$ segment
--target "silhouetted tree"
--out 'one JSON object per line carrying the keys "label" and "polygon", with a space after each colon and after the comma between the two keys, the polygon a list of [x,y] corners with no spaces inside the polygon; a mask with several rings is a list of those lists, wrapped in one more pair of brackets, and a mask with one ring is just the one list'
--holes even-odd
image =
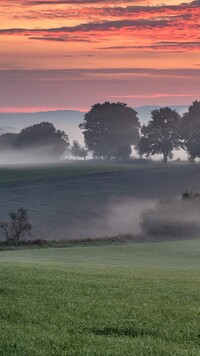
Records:
{"label": "silhouetted tree", "polygon": [[152,119],[148,123],[148,124],[143,126],[141,130],[141,137],[138,146],[138,150],[140,155],[146,155],[146,157],[157,154],[163,154],[163,161],[167,162],[168,158],[172,158],[173,156],[172,150],[178,150],[182,145],[180,130],[181,119],[179,114],[174,110],[173,110],[168,107],[167,107],[152,111],[151,115]]}
{"label": "silhouetted tree", "polygon": [[26,148],[39,150],[41,152],[54,157],[60,156],[66,152],[69,146],[68,136],[63,132],[65,131],[57,130],[52,123],[42,122],[42,123],[27,127],[22,130],[18,135],[15,143],[15,147],[22,149]]}
{"label": "silhouetted tree", "polygon": [[91,109],[84,117],[84,122],[78,126],[85,131],[83,133],[86,146],[92,152],[95,157],[102,157],[106,159],[117,158],[129,158],[131,151],[131,145],[137,144],[139,137],[139,132],[140,124],[137,115],[138,113],[124,103],[116,103],[104,102],[106,103],[93,105]]}
{"label": "silhouetted tree", "polygon": [[79,141],[74,140],[72,145],[70,149],[71,154],[76,157],[77,160],[78,156],[80,158],[84,158],[85,160],[88,154],[88,151],[77,142]]}
{"label": "silhouetted tree", "polygon": [[74,140],[70,149],[71,154],[76,157],[76,159],[78,158],[81,151],[81,147],[79,143],[77,142],[79,141]]}
{"label": "silhouetted tree", "polygon": [[183,114],[182,123],[182,136],[184,141],[184,145],[186,149],[190,156],[189,161],[194,161],[196,157],[200,157],[200,101],[195,101],[189,108],[187,113]]}
{"label": "silhouetted tree", "polygon": [[9,215],[11,220],[10,222],[0,222],[0,229],[3,229],[7,241],[19,241],[21,236],[25,233],[29,233],[31,231],[32,227],[28,220],[27,211],[26,209],[21,208],[16,211],[11,211]]}
{"label": "silhouetted tree", "polygon": [[80,158],[84,158],[86,161],[86,157],[88,156],[88,150],[83,147],[82,146],[79,154],[79,155]]}

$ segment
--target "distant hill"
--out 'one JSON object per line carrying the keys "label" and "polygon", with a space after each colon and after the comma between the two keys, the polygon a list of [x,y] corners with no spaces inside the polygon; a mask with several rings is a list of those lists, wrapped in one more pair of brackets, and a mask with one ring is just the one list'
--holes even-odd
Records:
{"label": "distant hill", "polygon": [[[72,110],[58,110],[56,111],[51,111],[31,113],[0,113],[0,133],[9,132],[19,132],[23,128],[40,122],[47,121],[52,123],[56,126],[54,127],[64,130],[68,135],[71,141],[75,139],[83,143],[83,136],[81,130],[77,127],[83,120],[84,112]],[[138,112],[138,115],[142,124],[146,123],[151,117],[151,111],[158,108],[159,110],[160,106],[145,106],[141,107],[137,107],[133,108]],[[183,106],[171,106],[171,108],[177,110],[181,114],[188,110],[188,106],[181,105]]]}
{"label": "distant hill", "polygon": [[[138,113],[138,115],[142,124],[143,124],[150,120],[151,116],[151,111],[161,108],[161,106],[143,106],[141,107],[135,107],[134,110],[136,110]],[[179,106],[170,106],[171,109],[176,110],[179,114],[183,115],[182,114],[187,111],[189,106],[181,105]]]}

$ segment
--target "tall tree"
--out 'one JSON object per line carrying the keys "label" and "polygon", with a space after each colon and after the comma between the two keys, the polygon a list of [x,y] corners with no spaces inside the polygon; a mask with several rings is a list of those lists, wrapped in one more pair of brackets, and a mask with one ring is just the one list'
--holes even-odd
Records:
{"label": "tall tree", "polygon": [[146,157],[157,154],[163,154],[163,161],[167,162],[168,158],[173,156],[172,150],[178,150],[182,145],[180,130],[180,126],[181,120],[180,115],[176,111],[169,108],[170,107],[165,107],[158,110],[152,111],[151,116],[152,119],[148,122],[148,124],[143,126],[141,130],[141,138],[138,146],[138,150],[141,155],[146,155]]}
{"label": "tall tree", "polygon": [[63,132],[65,131],[57,130],[52,123],[46,122],[41,123],[37,124],[25,128],[19,133],[15,142],[15,146],[16,148],[36,150],[40,152],[55,157],[60,156],[65,153],[69,146],[68,136]]}
{"label": "tall tree", "polygon": [[84,130],[83,133],[86,146],[92,152],[95,157],[102,157],[106,159],[116,158],[116,159],[129,157],[131,152],[131,145],[136,145],[138,141],[140,124],[137,115],[138,113],[124,103],[116,103],[104,102],[106,103],[93,105],[91,109],[84,117],[84,122],[79,125],[80,128]]}
{"label": "tall tree", "polygon": [[186,149],[190,156],[190,160],[195,160],[196,157],[200,157],[200,101],[195,101],[189,108],[187,113],[183,114],[182,123],[182,136],[184,141],[184,145]]}

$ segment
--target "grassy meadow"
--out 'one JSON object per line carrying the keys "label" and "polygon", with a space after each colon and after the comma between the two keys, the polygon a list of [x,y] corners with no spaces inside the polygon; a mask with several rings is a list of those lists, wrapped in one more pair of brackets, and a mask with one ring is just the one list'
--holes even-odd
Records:
{"label": "grassy meadow", "polygon": [[188,355],[200,355],[200,241],[196,240],[172,242],[76,247],[0,251],[0,355],[12,356],[63,355],[89,356],[100,355],[135,355],[140,356],[153,355]]}

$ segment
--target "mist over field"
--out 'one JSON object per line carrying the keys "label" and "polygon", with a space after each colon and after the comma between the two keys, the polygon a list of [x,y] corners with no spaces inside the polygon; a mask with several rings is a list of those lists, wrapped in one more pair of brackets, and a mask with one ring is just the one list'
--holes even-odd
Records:
{"label": "mist over field", "polygon": [[[1,168],[0,183],[0,197],[1,201],[0,210],[1,219],[6,220],[10,210],[24,207],[28,209],[28,214],[33,227],[31,238],[52,239],[72,239],[100,237],[121,234],[136,234],[140,231],[141,213],[146,210],[153,208],[160,199],[180,199],[182,193],[187,189],[194,192],[199,192],[200,170],[199,165],[177,164],[164,165],[159,163],[122,166],[109,165],[105,166],[101,163],[95,165],[89,162],[83,162],[80,171],[80,163],[69,165],[53,165],[46,168],[37,167],[28,169],[19,167],[15,169]],[[196,215],[186,213],[176,218],[192,220],[198,220],[198,210],[196,209]],[[173,218],[175,213],[171,210]]]}
{"label": "mist over field", "polygon": [[104,235],[113,236],[120,234],[122,235],[127,234],[131,234],[136,235],[141,233],[141,215],[146,209],[150,209],[155,205],[155,201],[151,200],[147,200],[141,199],[142,200],[131,198],[122,198],[121,200],[117,200],[112,202],[113,203],[108,204],[107,210],[105,214],[104,221],[105,232]]}
{"label": "mist over field", "polygon": [[[159,212],[155,212],[157,202],[163,198],[176,199],[187,189],[199,191],[199,166],[180,161],[179,159],[190,155],[191,161],[198,160],[199,155],[198,148],[193,140],[193,130],[191,137],[187,136],[186,124],[192,120],[194,126],[199,124],[196,116],[190,113],[197,112],[200,106],[200,102],[196,101],[189,107],[188,112],[182,116],[176,111],[168,107],[161,108],[151,107],[137,108],[144,120],[148,120],[147,115],[152,117],[143,127],[139,119],[137,112],[125,103],[114,103],[108,102],[93,105],[90,111],[83,116],[83,112],[73,111],[65,111],[24,114],[1,114],[3,121],[2,131],[6,130],[5,121],[9,117],[7,129],[11,128],[14,121],[23,124],[29,117],[29,126],[24,127],[19,133],[9,132],[1,135],[0,146],[0,168],[3,178],[4,172],[8,180],[0,178],[0,188],[3,205],[1,217],[5,219],[11,209],[16,211],[19,207],[27,208],[33,225],[32,239],[69,239],[92,238],[130,234],[135,235],[149,234],[148,224],[155,224],[155,220],[162,220],[163,226],[172,225],[178,224],[182,220],[187,221],[187,225],[197,225],[198,215],[198,204],[193,214],[193,208],[185,214],[184,208],[176,211],[173,205]],[[84,138],[86,147],[81,145],[76,141],[69,141],[69,131],[62,130],[65,125],[69,125]],[[147,219],[146,232],[144,228],[144,214],[148,214]],[[176,107],[180,112],[184,112],[185,106]],[[11,182],[8,172],[12,172]],[[70,158],[74,159],[71,166]],[[88,155],[89,160],[84,161]],[[174,162],[169,163],[172,158]]]}
{"label": "mist over field", "polygon": [[[44,163],[44,164],[57,162],[58,159],[49,155],[48,153],[51,149],[51,146],[47,146],[43,148],[42,152],[41,154],[41,149],[20,149],[22,150],[15,149],[7,151],[0,153],[0,166],[10,166],[10,167],[18,165],[19,167],[25,165],[26,166],[36,165]],[[64,156],[59,159],[64,159],[68,156],[66,155],[62,155]]]}

